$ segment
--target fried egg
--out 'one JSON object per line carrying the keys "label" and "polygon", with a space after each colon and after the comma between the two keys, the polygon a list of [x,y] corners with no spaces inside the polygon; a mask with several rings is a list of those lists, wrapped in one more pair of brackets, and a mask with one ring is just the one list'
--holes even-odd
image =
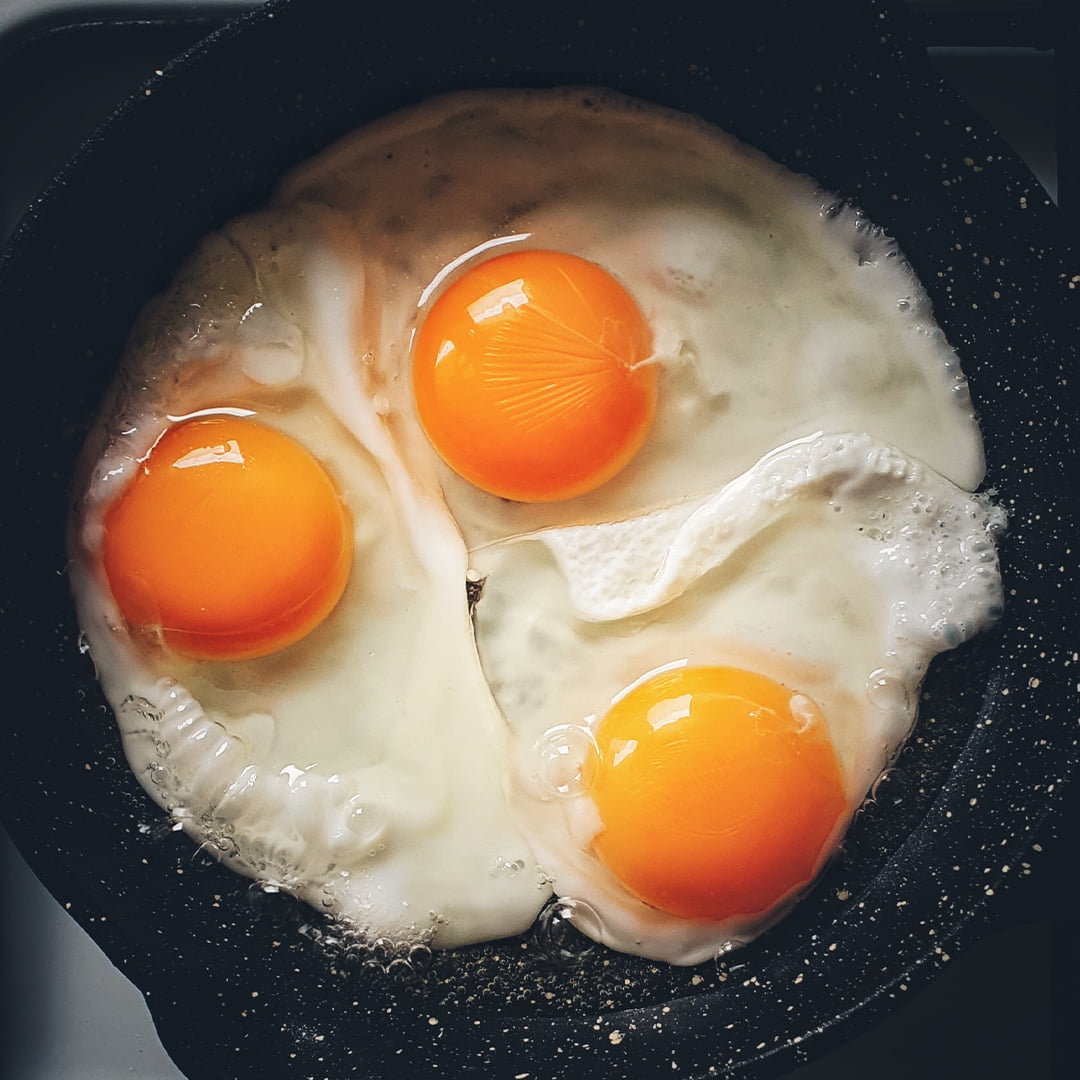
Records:
{"label": "fried egg", "polygon": [[487,577],[475,617],[484,671],[515,736],[518,810],[540,862],[583,932],[619,949],[674,963],[695,963],[757,935],[783,913],[817,875],[874,781],[896,754],[914,723],[918,687],[932,656],[965,640],[997,619],[1002,599],[993,537],[1002,524],[1001,512],[867,435],[817,436],[776,449],[713,496],[601,526],[552,529],[496,543],[473,553],[473,565]]}
{"label": "fried egg", "polygon": [[[73,518],[71,574],[80,621],[138,780],[190,835],[241,873],[304,898],[367,940],[452,947],[525,931],[554,890],[596,914],[596,937],[616,947],[683,964],[767,926],[819,871],[858,802],[911,728],[915,690],[929,656],[988,621],[996,602],[991,510],[968,494],[983,477],[982,444],[957,358],[933,322],[925,295],[893,242],[827,193],[702,122],[601,91],[474,92],[437,99],[364,128],[288,174],[268,206],[212,233],[139,319],[83,457]],[[719,672],[788,705],[774,735],[790,763],[775,773],[774,790],[791,793],[805,746],[821,761],[819,824],[813,843],[749,842],[772,884],[720,913],[668,898],[669,884],[640,882],[614,844],[616,808],[635,801],[606,780],[604,761],[625,754],[624,715],[670,678],[709,679]],[[916,529],[919,513],[942,515],[940,529]],[[911,565],[948,580],[934,593]],[[567,793],[548,775],[571,765]],[[937,636],[911,627],[940,620]]]}

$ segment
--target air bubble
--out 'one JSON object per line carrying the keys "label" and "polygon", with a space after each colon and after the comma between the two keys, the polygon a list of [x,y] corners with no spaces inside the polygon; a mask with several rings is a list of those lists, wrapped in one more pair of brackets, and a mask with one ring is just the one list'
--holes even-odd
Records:
{"label": "air bubble", "polygon": [[879,709],[891,712],[910,709],[911,704],[908,692],[903,682],[883,669],[874,669],[868,678],[866,690],[867,696],[872,705]]}
{"label": "air bubble", "polygon": [[592,907],[584,901],[571,898],[560,898],[549,904],[539,915],[535,931],[535,939],[545,959],[561,967],[575,964],[591,954],[602,929],[602,922]]}
{"label": "air bubble", "polygon": [[240,853],[235,839],[230,835],[223,834],[216,837],[212,842],[214,847],[222,857],[237,857]]}
{"label": "air bubble", "polygon": [[910,794],[911,782],[906,773],[898,768],[887,768],[879,776],[872,786],[869,797],[873,801],[881,804],[897,806]]}
{"label": "air bubble", "polygon": [[396,946],[392,939],[384,937],[376,938],[371,944],[370,949],[370,958],[384,968],[394,958],[396,951]]}
{"label": "air bubble", "polygon": [[718,980],[722,982],[727,980],[729,973],[729,965],[726,958],[743,946],[746,942],[735,939],[727,939],[718,946],[713,957],[713,962],[716,969]]}
{"label": "air bubble", "polygon": [[590,732],[585,728],[573,725],[560,725],[550,729],[542,736],[537,745],[537,753],[539,760],[539,778],[546,791],[562,798],[571,798],[582,794],[590,787],[595,772],[597,748]]}
{"label": "air bubble", "polygon": [[418,944],[411,947],[408,954],[408,959],[410,963],[417,972],[422,972],[429,968],[433,959],[433,953],[431,947],[425,944]]}
{"label": "air bubble", "polygon": [[410,980],[415,977],[416,973],[408,959],[403,957],[399,957],[390,961],[386,966],[386,974],[396,981],[404,982]]}
{"label": "air bubble", "polygon": [[347,816],[346,823],[349,829],[361,844],[372,845],[373,853],[382,849],[381,843],[386,831],[386,820],[377,808],[364,804],[360,797],[354,797],[346,803]]}

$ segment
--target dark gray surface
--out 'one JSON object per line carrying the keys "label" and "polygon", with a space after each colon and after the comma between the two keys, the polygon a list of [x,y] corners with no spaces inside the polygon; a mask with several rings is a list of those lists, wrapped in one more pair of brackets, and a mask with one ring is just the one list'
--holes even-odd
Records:
{"label": "dark gray surface", "polygon": [[[173,1080],[180,1075],[161,1051],[138,993],[39,884],[4,838],[3,852],[8,1016],[13,1028],[6,1058],[10,1080],[105,1080],[127,1075],[143,1080]],[[1052,1075],[1049,1050],[1052,941],[1048,921],[1037,919],[996,933],[951,963],[928,988],[867,1034],[790,1075],[791,1079],[936,1077],[975,1076],[1041,1080]],[[28,87],[22,100],[0,102],[0,147],[19,146],[17,170],[6,165],[0,176],[0,236],[7,234],[20,209],[109,105],[159,64],[161,57],[135,54],[103,64],[89,55],[67,72],[53,72],[41,87]],[[935,55],[940,68],[1001,131],[1054,195],[1050,58],[1027,51],[949,51]]]}

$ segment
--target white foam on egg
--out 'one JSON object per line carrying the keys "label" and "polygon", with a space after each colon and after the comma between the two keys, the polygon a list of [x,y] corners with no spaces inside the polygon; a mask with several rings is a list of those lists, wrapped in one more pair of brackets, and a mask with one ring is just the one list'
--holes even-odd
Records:
{"label": "white foam on egg", "polygon": [[[899,750],[915,722],[918,688],[931,657],[968,639],[995,621],[1003,601],[994,538],[1004,523],[1002,512],[866,434],[818,435],[774,450],[718,493],[639,517],[597,526],[551,529],[476,549],[471,562],[487,579],[476,613],[477,638],[486,675],[517,739],[521,820],[557,893],[591,906],[583,926],[615,948],[675,963],[696,963],[760,932],[785,911],[791,896],[771,910],[715,923],[669,917],[631,897],[589,851],[599,823],[586,786],[590,751],[589,732],[617,696],[648,673],[671,664],[729,665],[763,673],[820,706],[844,771],[849,817]],[[557,776],[570,783],[552,783],[552,757],[560,756]]]}

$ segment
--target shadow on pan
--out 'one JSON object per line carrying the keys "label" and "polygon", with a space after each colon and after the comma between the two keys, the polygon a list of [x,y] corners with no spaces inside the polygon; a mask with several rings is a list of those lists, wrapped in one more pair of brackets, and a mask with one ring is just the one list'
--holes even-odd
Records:
{"label": "shadow on pan", "polygon": [[[26,218],[0,268],[0,321],[25,385],[3,438],[22,529],[5,531],[4,638],[16,670],[39,676],[12,683],[3,738],[5,824],[48,888],[76,901],[73,914],[147,997],[165,1047],[188,1076],[514,1076],[773,1075],[854,1034],[943,965],[950,950],[970,939],[1050,829],[1075,767],[1077,625],[1070,600],[1077,504],[1068,481],[1078,458],[1066,382],[1078,367],[1080,263],[1060,242],[1060,222],[1024,169],[970,112],[938,88],[894,4],[832,4],[827,19],[803,3],[768,0],[733,23],[720,10],[681,19],[652,5],[623,5],[618,22],[587,5],[557,5],[526,19],[475,4],[413,26],[407,13],[346,13],[327,0],[281,3],[237,21],[180,60],[95,136]],[[796,913],[755,944],[719,963],[683,970],[596,950],[555,965],[530,937],[438,955],[422,979],[401,983],[350,965],[314,912],[281,896],[252,903],[248,882],[193,854],[131,777],[87,659],[81,654],[61,569],[70,465],[135,314],[204,232],[263,200],[281,171],[359,123],[430,94],[463,86],[597,84],[702,115],[856,203],[898,240],[932,297],[940,324],[961,355],[983,420],[991,486],[1011,516],[1002,555],[1010,601],[1002,626],[936,664],[926,683],[920,728],[885,785],[854,825],[842,856]]]}

